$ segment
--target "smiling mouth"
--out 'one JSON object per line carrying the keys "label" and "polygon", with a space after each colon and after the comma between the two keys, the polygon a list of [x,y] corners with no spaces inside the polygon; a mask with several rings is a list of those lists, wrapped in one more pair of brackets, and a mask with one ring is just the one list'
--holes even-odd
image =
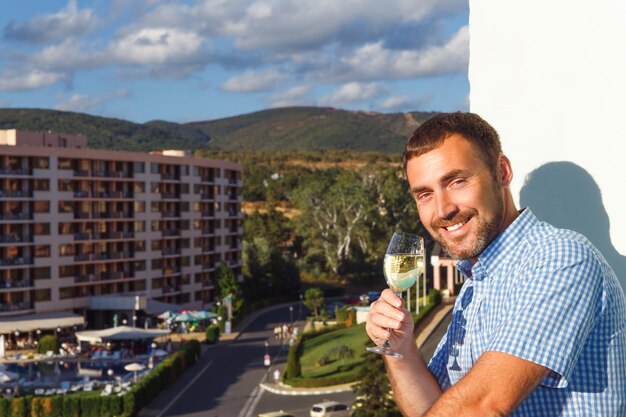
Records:
{"label": "smiling mouth", "polygon": [[448,231],[448,232],[452,232],[460,228],[464,225],[470,220],[468,219],[466,219],[456,224],[449,226],[444,226],[444,229]]}

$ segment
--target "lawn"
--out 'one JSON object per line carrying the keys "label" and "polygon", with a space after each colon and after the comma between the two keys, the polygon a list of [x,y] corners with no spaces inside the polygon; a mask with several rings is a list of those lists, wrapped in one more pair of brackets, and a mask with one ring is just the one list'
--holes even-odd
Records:
{"label": "lawn", "polygon": [[[303,345],[303,354],[300,359],[303,378],[320,378],[349,371],[361,366],[363,360],[361,356],[365,351],[366,344],[369,339],[365,331],[364,324],[349,328],[336,330],[305,341]],[[325,365],[321,366],[317,363],[329,350],[342,345],[346,346],[354,351],[354,357],[350,358],[334,360]]]}

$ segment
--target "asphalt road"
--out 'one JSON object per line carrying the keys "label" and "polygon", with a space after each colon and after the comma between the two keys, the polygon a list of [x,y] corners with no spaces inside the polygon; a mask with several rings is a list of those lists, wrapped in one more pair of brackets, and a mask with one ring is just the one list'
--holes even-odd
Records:
{"label": "asphalt road", "polygon": [[[263,412],[281,410],[293,413],[297,417],[308,417],[310,408],[313,404],[326,400],[335,400],[349,404],[354,400],[353,392],[306,396],[287,396],[275,394],[259,389],[259,384],[265,380],[276,367],[283,369],[288,348],[273,338],[273,329],[276,324],[290,321],[289,307],[285,306],[265,312],[252,321],[236,340],[222,343],[209,347],[198,363],[188,372],[138,413],[140,417],[254,417]],[[445,320],[421,350],[426,361],[430,356],[447,325]],[[262,363],[266,348],[273,361],[269,369]],[[299,309],[295,305],[292,314],[297,324]],[[265,346],[266,340],[270,346]]]}

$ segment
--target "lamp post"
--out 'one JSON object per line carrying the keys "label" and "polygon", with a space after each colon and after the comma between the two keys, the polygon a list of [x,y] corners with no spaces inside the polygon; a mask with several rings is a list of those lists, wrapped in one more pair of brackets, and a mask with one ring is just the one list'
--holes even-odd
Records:
{"label": "lamp post", "polygon": [[268,347],[269,347],[269,343],[266,339],[266,341],[264,341],[265,349],[264,362],[264,366],[268,366],[268,368],[271,364],[271,358],[269,354]]}
{"label": "lamp post", "polygon": [[290,322],[292,326],[293,324],[293,306],[291,305],[289,306],[290,316]]}
{"label": "lamp post", "polygon": [[300,300],[299,307],[299,320],[302,320],[302,313],[303,299],[303,295],[301,292],[299,295]]}

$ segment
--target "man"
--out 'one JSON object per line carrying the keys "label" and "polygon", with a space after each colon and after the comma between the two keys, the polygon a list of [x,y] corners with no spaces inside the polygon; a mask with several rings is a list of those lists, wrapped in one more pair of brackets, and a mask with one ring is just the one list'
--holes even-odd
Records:
{"label": "man", "polygon": [[477,115],[469,113],[438,114],[418,127],[408,140],[404,154],[405,170],[422,224],[449,255],[458,260],[458,267],[467,279],[456,300],[451,323],[428,366],[422,361],[413,337],[412,317],[392,291],[385,290],[378,301],[371,305],[366,326],[367,334],[378,346],[389,337],[393,349],[404,355],[404,359],[385,357],[396,402],[406,416],[626,416],[626,300],[614,273],[597,250],[583,236],[571,231],[558,229],[535,218],[530,209],[517,211],[509,188],[512,178],[511,162],[503,155],[496,131]]}

